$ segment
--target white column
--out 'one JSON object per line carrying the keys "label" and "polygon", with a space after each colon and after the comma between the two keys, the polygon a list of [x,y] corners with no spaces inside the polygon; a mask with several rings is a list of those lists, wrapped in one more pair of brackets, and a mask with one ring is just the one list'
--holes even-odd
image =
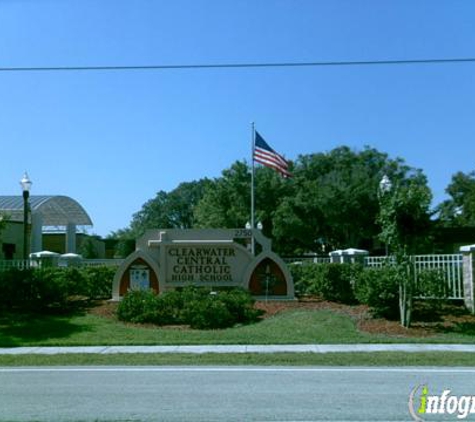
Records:
{"label": "white column", "polygon": [[475,290],[474,292],[475,284],[475,245],[470,245],[459,248],[463,255],[463,278],[464,298],[464,302],[467,309],[473,314],[475,314]]}
{"label": "white column", "polygon": [[76,225],[72,223],[68,223],[66,227],[66,240],[65,238],[66,243],[65,245],[66,253],[76,253]]}
{"label": "white column", "polygon": [[34,211],[31,215],[31,252],[37,252],[41,251],[43,247],[42,242],[42,235],[43,219],[41,214]]}

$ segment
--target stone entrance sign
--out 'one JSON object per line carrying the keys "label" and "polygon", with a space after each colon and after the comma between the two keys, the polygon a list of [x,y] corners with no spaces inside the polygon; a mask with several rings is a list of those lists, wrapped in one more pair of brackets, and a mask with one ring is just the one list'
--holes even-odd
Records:
{"label": "stone entrance sign", "polygon": [[[285,263],[271,251],[271,242],[258,230],[229,229],[221,230],[185,230],[171,229],[169,230],[148,230],[137,242],[137,249],[123,263],[115,275],[113,289],[113,299],[118,300],[130,289],[153,289],[158,293],[167,290],[190,285],[219,287],[228,286],[242,287],[257,296],[265,296],[269,298],[294,298],[293,282]],[[259,252],[255,257],[251,252],[251,243],[253,235]]]}

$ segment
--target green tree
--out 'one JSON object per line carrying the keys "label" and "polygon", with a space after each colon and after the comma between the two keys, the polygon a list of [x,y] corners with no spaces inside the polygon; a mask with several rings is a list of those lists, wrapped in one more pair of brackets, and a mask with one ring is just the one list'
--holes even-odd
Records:
{"label": "green tree", "polygon": [[445,226],[458,227],[475,227],[475,171],[467,173],[459,172],[452,176],[452,180],[446,190],[450,197],[439,205],[438,209],[440,222]]}
{"label": "green tree", "polygon": [[[88,259],[95,259],[99,258],[99,254],[92,238],[88,236],[83,241],[78,251],[78,252],[83,258]],[[96,240],[100,240],[100,236],[93,236]]]}
{"label": "green tree", "polygon": [[109,238],[117,240],[115,256],[120,257],[128,256],[134,249],[135,245],[134,241],[144,233],[147,229],[162,228],[179,228],[186,229],[194,227],[195,223],[194,221],[195,217],[194,208],[203,196],[206,189],[212,182],[207,178],[197,181],[181,183],[178,187],[168,193],[164,191],[159,191],[154,198],[149,200],[142,206],[141,210],[134,214],[130,226],[127,228],[118,230],[112,233]]}
{"label": "green tree", "polygon": [[130,228],[126,228],[124,229],[120,229],[108,235],[106,239],[109,245],[113,245],[114,255],[113,253],[114,258],[125,258],[135,250],[135,242],[136,238]]}
{"label": "green tree", "polygon": [[[300,155],[296,162],[291,164],[294,177],[286,180],[273,170],[265,167],[257,167],[255,173],[255,191],[256,221],[263,222],[264,234],[274,240],[274,250],[282,254],[291,254],[307,252],[323,252],[322,245],[326,246],[325,253],[334,248],[358,247],[370,249],[379,232],[376,217],[379,211],[378,188],[382,175],[386,173],[402,186],[409,182],[428,191],[427,182],[421,171],[410,167],[401,159],[390,159],[387,154],[368,147],[359,152],[346,147],[339,147],[327,153]],[[247,163],[239,161],[222,172],[221,176],[215,179],[181,184],[170,193],[160,191],[155,198],[145,203],[141,210],[135,214],[129,228],[115,233],[123,240],[137,238],[148,228],[241,228],[250,220],[251,170]],[[408,235],[423,232],[426,215],[416,214],[412,221],[407,215]],[[417,196],[413,200],[417,204]]]}
{"label": "green tree", "polygon": [[274,227],[274,235],[277,242],[289,252],[322,252],[322,244],[326,245],[326,250],[339,248],[356,247],[370,249],[380,230],[375,219],[379,211],[378,196],[379,183],[383,174],[388,173],[396,180],[403,182],[408,181],[427,190],[427,182],[421,171],[408,167],[402,159],[390,159],[387,154],[368,147],[361,151],[354,151],[347,147],[338,147],[328,153],[323,153],[300,156],[294,165],[294,194],[285,198],[275,214]]}
{"label": "green tree", "polygon": [[401,180],[396,183],[391,191],[381,195],[380,211],[377,217],[377,221],[382,229],[378,237],[395,252],[403,252],[407,254],[412,254],[416,253],[423,248],[426,242],[430,240],[429,235],[431,225],[430,218],[432,214],[430,208],[432,197],[431,190],[426,186],[426,177],[419,172],[411,178]]}
{"label": "green tree", "polygon": [[[223,171],[222,176],[214,181],[208,188],[204,196],[195,209],[195,214],[197,227],[208,228],[233,228],[244,227],[246,223],[250,221],[251,191],[251,169],[246,163],[237,161],[230,168]],[[291,180],[284,179],[278,173],[271,169],[259,166],[255,171],[255,191],[256,221],[262,222],[264,234],[268,236],[272,235],[274,220],[274,214],[286,196],[292,193]]]}
{"label": "green tree", "polygon": [[392,264],[395,268],[394,275],[399,291],[399,308],[401,325],[408,328],[411,323],[414,289],[414,268],[412,264],[410,254],[415,252],[420,245],[426,238],[430,225],[430,206],[432,195],[425,183],[425,177],[418,171],[413,178],[397,180],[392,189],[380,193],[380,211],[377,217],[377,221],[381,227],[380,238],[389,248],[390,255],[393,259]]}
{"label": "green tree", "polygon": [[170,192],[159,191],[154,198],[148,201],[143,205],[141,210],[134,214],[130,226],[130,230],[135,237],[142,235],[147,229],[160,228],[180,228],[185,229],[194,227],[194,208],[202,197],[207,187],[211,182],[207,178],[202,180],[182,183],[176,188]]}
{"label": "green tree", "polygon": [[244,227],[245,223],[250,220],[250,190],[251,176],[248,165],[243,162],[235,162],[230,168],[223,171],[221,177],[214,180],[207,189],[201,200],[195,209],[196,226],[202,228],[227,228]]}

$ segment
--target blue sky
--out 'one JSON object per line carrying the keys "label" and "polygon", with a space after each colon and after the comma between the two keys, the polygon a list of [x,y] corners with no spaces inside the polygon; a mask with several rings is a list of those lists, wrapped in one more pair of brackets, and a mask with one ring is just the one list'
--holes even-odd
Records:
{"label": "blue sky", "polygon": [[[359,150],[367,144],[424,170],[437,203],[444,199],[444,191],[455,172],[475,170],[475,63],[453,65],[172,70],[115,72],[0,72],[0,194],[21,194],[18,182],[26,168],[34,182],[32,194],[65,194],[81,202],[96,224],[90,232],[104,235],[128,225],[133,214],[159,190],[170,191],[181,182],[217,176],[236,160],[250,159],[250,121],[274,148],[293,160],[300,154],[328,151],[343,144]],[[173,0],[0,0],[0,67],[139,65],[384,60],[475,57],[475,2],[471,0]]]}

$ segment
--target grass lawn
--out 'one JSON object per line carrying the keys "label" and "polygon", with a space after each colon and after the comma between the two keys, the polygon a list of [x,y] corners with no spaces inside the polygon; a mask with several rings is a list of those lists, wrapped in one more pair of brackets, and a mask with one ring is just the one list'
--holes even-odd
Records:
{"label": "grass lawn", "polygon": [[348,317],[329,311],[313,311],[303,310],[282,313],[255,324],[220,330],[194,330],[177,327],[164,328],[154,327],[141,327],[90,314],[69,316],[37,316],[29,315],[0,317],[0,347],[31,346],[73,346],[112,345],[174,345],[207,344],[272,344],[313,343],[345,343],[377,341],[377,339],[357,331],[354,322]]}
{"label": "grass lawn", "polygon": [[423,331],[419,328],[390,335],[383,332],[371,333],[358,329],[360,325],[355,317],[338,309],[313,309],[301,308],[297,306],[277,313],[255,324],[220,330],[193,330],[180,327],[142,327],[122,323],[113,318],[94,314],[89,308],[66,315],[50,315],[0,314],[0,347],[33,346],[79,346],[108,345],[175,345],[220,344],[296,344],[319,343],[323,344],[424,342],[425,343],[473,343],[475,339],[475,320],[466,317],[460,322],[448,327],[441,324],[440,329],[431,331],[429,335],[418,335]]}
{"label": "grass lawn", "polygon": [[310,366],[457,366],[469,367],[475,366],[475,355],[471,353],[447,353],[439,352],[417,353],[377,352],[375,353],[331,353],[325,354],[303,353],[247,354],[203,354],[199,355],[191,354],[112,354],[108,355],[92,354],[45,355],[0,355],[0,367],[17,366],[115,366],[200,365],[261,365]]}

